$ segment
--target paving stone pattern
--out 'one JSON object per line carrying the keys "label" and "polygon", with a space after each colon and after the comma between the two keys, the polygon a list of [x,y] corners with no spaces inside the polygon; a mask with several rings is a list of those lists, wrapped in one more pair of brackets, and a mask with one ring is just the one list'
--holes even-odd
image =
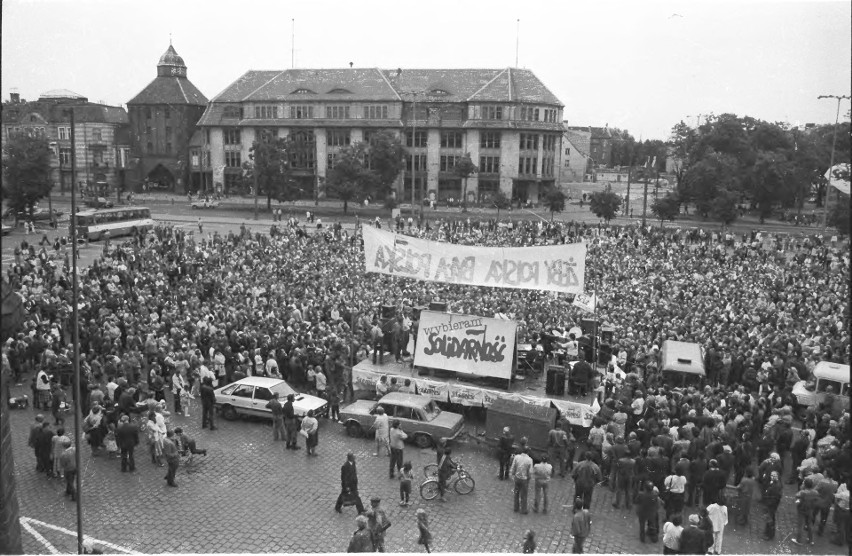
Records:
{"label": "paving stone pattern", "polygon": [[[519,552],[525,529],[535,529],[539,552],[563,553],[572,551],[569,504],[574,494],[573,482],[556,477],[551,484],[549,515],[513,513],[511,482],[497,480],[497,462],[489,452],[472,444],[460,444],[455,453],[476,480],[476,491],[466,496],[449,493],[447,503],[422,501],[418,491],[423,466],[436,460],[433,451],[406,446],[405,460],[411,460],[417,476],[410,507],[399,507],[398,481],[388,479],[388,457],[372,457],[373,441],[348,438],[340,424],[322,420],[317,457],[307,457],[304,450],[285,451],[283,442],[272,443],[271,426],[261,421],[218,422],[218,431],[200,430],[200,410],[190,417],[172,416],[172,426],[181,426],[210,452],[177,471],[178,489],[165,486],[165,469],[152,464],[144,442],[137,451],[137,472],[121,474],[119,460],[92,456],[87,445],[83,447],[84,528],[87,535],[144,553],[303,552],[345,552],[354,527],[355,507],[344,508],[341,515],[332,509],[339,492],[340,467],[348,449],[356,453],[361,497],[369,508],[369,497],[378,495],[392,523],[385,540],[388,552],[425,552],[417,543],[416,508],[425,508],[429,514],[436,552]],[[10,411],[21,515],[74,531],[76,527],[75,504],[63,496],[64,481],[36,473],[34,456],[26,441],[34,410]],[[811,547],[799,547],[790,541],[797,522],[792,505],[793,487],[785,485],[785,498],[778,515],[778,535],[772,543],[759,540],[763,521],[758,504],[754,504],[749,528],[729,524],[724,537],[724,553],[842,554],[845,550],[828,543],[828,532]],[[612,509],[614,495],[605,487],[595,489],[592,506],[592,533],[585,545],[588,553],[662,553],[662,544],[639,543],[637,519],[632,511]],[[61,552],[76,552],[75,537],[43,528],[37,530]],[[25,531],[23,541],[25,553],[47,553],[45,547]]]}

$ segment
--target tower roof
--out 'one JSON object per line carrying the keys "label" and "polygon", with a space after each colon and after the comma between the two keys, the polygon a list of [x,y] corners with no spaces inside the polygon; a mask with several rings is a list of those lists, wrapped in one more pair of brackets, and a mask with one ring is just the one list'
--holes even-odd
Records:
{"label": "tower roof", "polygon": [[158,63],[158,67],[168,66],[171,67],[173,66],[186,68],[183,58],[179,55],[177,53],[171,44],[170,44],[167,50],[160,58]]}

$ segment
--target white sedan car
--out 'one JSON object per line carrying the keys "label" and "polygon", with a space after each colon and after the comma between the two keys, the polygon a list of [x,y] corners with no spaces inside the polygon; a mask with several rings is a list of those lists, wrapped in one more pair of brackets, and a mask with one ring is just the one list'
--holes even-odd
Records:
{"label": "white sedan car", "polygon": [[278,392],[281,405],[285,403],[289,394],[295,394],[294,407],[296,416],[303,417],[309,409],[314,411],[315,416],[325,416],[328,411],[328,404],[324,399],[294,391],[284,380],[272,378],[251,376],[244,378],[215,390],[216,404],[224,418],[228,420],[234,420],[243,415],[266,418],[271,420],[272,415],[270,410],[266,408],[267,403],[273,398],[273,393]]}
{"label": "white sedan car", "polygon": [[212,199],[196,199],[191,202],[192,209],[209,208],[217,208],[219,205],[219,201]]}

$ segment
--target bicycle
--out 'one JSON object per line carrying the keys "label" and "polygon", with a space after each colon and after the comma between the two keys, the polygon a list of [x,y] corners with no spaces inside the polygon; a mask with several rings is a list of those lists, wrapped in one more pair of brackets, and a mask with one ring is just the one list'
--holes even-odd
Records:
{"label": "bicycle", "polygon": [[[452,480],[451,488],[461,495],[471,494],[475,487],[475,481],[471,475],[467,472],[461,464],[457,464],[457,466],[453,473],[447,480],[448,486]],[[437,475],[437,464],[429,464],[424,469],[424,473],[427,478],[421,485],[420,490],[421,497],[426,500],[432,500],[439,496],[440,492]],[[428,474],[433,471],[435,474]]]}

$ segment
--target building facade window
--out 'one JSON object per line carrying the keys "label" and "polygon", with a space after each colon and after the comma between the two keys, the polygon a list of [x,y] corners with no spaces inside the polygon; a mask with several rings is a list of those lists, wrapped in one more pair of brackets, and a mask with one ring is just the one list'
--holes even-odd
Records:
{"label": "building facade window", "polygon": [[103,150],[98,149],[93,151],[92,152],[94,165],[103,165],[104,163],[104,154]]}
{"label": "building facade window", "polygon": [[347,146],[350,145],[350,130],[329,129],[327,133],[327,145],[333,147]]}
{"label": "building facade window", "polygon": [[278,129],[272,129],[262,128],[257,130],[256,134],[258,139],[262,143],[267,143],[274,142],[278,135]]}
{"label": "building facade window", "polygon": [[409,147],[426,147],[427,143],[428,135],[426,131],[407,131],[406,134],[406,145]]}
{"label": "building facade window", "polygon": [[502,106],[483,105],[482,108],[482,119],[487,120],[503,120],[503,110]]}
{"label": "building facade window", "polygon": [[501,148],[501,132],[481,132],[480,139],[480,148]]}
{"label": "building facade window", "polygon": [[366,119],[388,119],[388,105],[364,105],[363,110],[363,117]]}
{"label": "building facade window", "polygon": [[500,156],[480,156],[480,167],[479,169],[480,173],[493,174],[499,173],[500,167]]}
{"label": "building facade window", "polygon": [[99,128],[94,128],[92,131],[92,141],[98,143],[103,141],[102,134],[102,130]]}
{"label": "building facade window", "polygon": [[240,135],[241,137],[240,128],[225,128],[223,131],[223,139],[225,145],[241,145]]}
{"label": "building facade window", "polygon": [[66,140],[70,139],[70,127],[63,126],[59,126],[61,127],[58,127],[58,139],[61,140]]}
{"label": "building facade window", "polygon": [[145,107],[145,116],[148,120],[152,119],[152,111],[151,107]]}
{"label": "building facade window", "polygon": [[313,106],[309,105],[291,105],[290,108],[290,119],[313,119]]}
{"label": "building facade window", "polygon": [[557,109],[544,109],[544,122],[554,123],[557,121],[558,111]]}
{"label": "building facade window", "polygon": [[316,144],[314,135],[312,131],[305,130],[295,132],[291,134],[293,147],[289,152],[291,168],[298,170],[313,170],[316,165]]}
{"label": "building facade window", "polygon": [[167,125],[165,129],[166,137],[171,137],[172,133],[172,127]]}
{"label": "building facade window", "polygon": [[533,134],[521,133],[520,135],[519,146],[520,150],[538,150],[538,134]]}
{"label": "building facade window", "polygon": [[230,191],[239,187],[241,180],[241,175],[238,173],[226,173],[224,176],[224,185],[225,191]]}
{"label": "building facade window", "polygon": [[554,159],[550,157],[542,158],[542,175],[545,177],[554,177]]}
{"label": "building facade window", "polygon": [[166,106],[164,109],[164,116],[166,120],[171,119],[171,112],[170,107]]}
{"label": "building facade window", "polygon": [[521,106],[520,111],[520,120],[527,121],[539,121],[539,108],[537,108],[526,106]]}
{"label": "building facade window", "polygon": [[166,154],[172,155],[172,143],[170,142],[166,142]]}
{"label": "building facade window", "polygon": [[542,138],[542,147],[544,151],[551,152],[556,152],[556,141],[557,137],[553,135],[544,135]]}
{"label": "building facade window", "polygon": [[333,106],[326,106],[326,119],[350,119],[350,107],[343,105],[335,105]]}
{"label": "building facade window", "polygon": [[71,164],[71,157],[72,153],[70,148],[59,148],[59,160],[60,166],[66,166]]}
{"label": "building facade window", "polygon": [[519,157],[518,173],[521,174],[532,175],[536,174],[537,168],[537,157]]}
{"label": "building facade window", "polygon": [[414,170],[417,171],[426,171],[427,155],[408,155],[406,159],[406,170],[411,173],[412,169],[412,156],[413,156]]}
{"label": "building facade window", "polygon": [[329,170],[333,169],[336,163],[336,153],[328,153],[327,156],[327,167]]}
{"label": "building facade window", "polygon": [[242,119],[243,111],[242,106],[233,105],[229,105],[224,107],[223,112],[223,118],[236,119]]}
{"label": "building facade window", "polygon": [[440,158],[440,172],[452,172],[455,168],[458,163],[460,156],[450,155],[441,155]]}
{"label": "building facade window", "polygon": [[367,144],[371,144],[370,143],[376,132],[375,130],[369,129],[364,129],[362,132],[362,141]]}
{"label": "building facade window", "polygon": [[463,134],[460,132],[451,131],[441,132],[441,148],[463,148]]}
{"label": "building facade window", "polygon": [[242,164],[240,151],[225,151],[225,166],[229,168],[240,168]]}
{"label": "building facade window", "polygon": [[274,105],[261,105],[254,107],[255,111],[255,119],[278,119],[278,106]]}
{"label": "building facade window", "polygon": [[150,141],[148,141],[146,145],[146,152],[149,154],[153,153],[153,143]]}
{"label": "building facade window", "polygon": [[499,180],[490,179],[492,180],[479,180],[478,190],[479,200],[481,202],[489,202],[493,196],[500,188]]}

